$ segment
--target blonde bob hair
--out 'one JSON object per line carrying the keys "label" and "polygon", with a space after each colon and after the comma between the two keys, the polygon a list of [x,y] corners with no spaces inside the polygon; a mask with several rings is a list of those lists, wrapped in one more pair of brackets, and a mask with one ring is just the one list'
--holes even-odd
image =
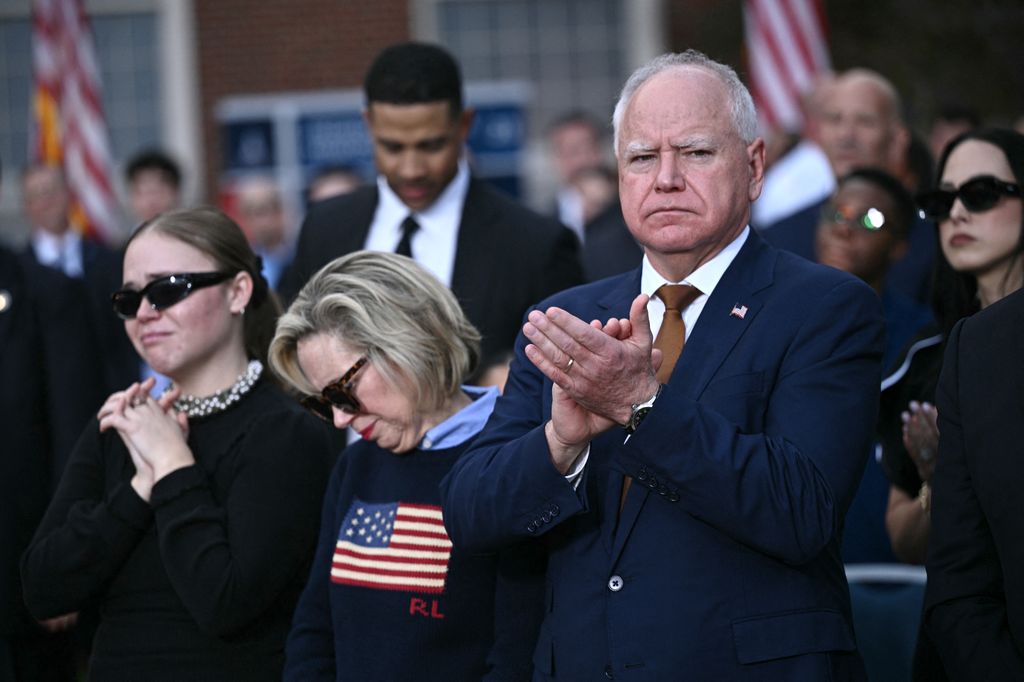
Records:
{"label": "blonde bob hair", "polygon": [[398,389],[411,391],[421,412],[440,410],[460,389],[462,383],[480,361],[480,334],[467,319],[454,295],[431,274],[410,258],[391,253],[358,251],[332,261],[313,276],[279,320],[269,353],[270,366],[283,380],[301,393],[309,394],[318,392],[302,371],[297,358],[297,345],[303,338],[322,333],[337,339],[354,352],[365,354],[387,382]]}

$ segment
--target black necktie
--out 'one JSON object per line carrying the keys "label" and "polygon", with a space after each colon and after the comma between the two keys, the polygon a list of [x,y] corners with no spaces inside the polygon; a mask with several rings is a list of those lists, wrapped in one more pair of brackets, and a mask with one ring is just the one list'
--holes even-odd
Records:
{"label": "black necktie", "polygon": [[414,234],[420,227],[418,223],[411,213],[403,221],[401,225],[402,233],[402,237],[395,251],[396,254],[403,255],[412,258],[411,240]]}

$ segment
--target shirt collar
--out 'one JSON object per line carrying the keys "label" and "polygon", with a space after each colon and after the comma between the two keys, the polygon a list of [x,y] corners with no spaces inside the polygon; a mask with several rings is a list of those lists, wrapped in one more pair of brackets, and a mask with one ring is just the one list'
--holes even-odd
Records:
{"label": "shirt collar", "polygon": [[461,220],[462,210],[468,190],[470,175],[468,164],[464,156],[458,160],[457,172],[433,204],[420,212],[413,211],[404,203],[392,189],[383,175],[378,175],[377,182],[379,197],[378,209],[385,218],[385,222],[394,224],[397,232],[403,220],[411,213],[415,215],[422,229],[429,232],[431,228],[439,225],[458,226]]}
{"label": "shirt collar", "polygon": [[471,398],[472,402],[444,421],[427,431],[420,445],[421,450],[436,450],[452,448],[467,441],[481,431],[493,410],[499,393],[496,387],[484,388],[464,385],[460,389]]}
{"label": "shirt collar", "polygon": [[642,261],[641,292],[653,297],[655,291],[664,284],[675,284],[684,283],[695,287],[701,291],[703,295],[710,296],[748,237],[750,229],[747,225],[740,234],[711,259],[699,267],[681,282],[672,282],[666,279],[656,271],[645,253]]}
{"label": "shirt collar", "polygon": [[81,236],[73,229],[69,229],[62,235],[58,236],[41,229],[35,229],[32,234],[32,245],[37,260],[44,265],[57,267],[63,270],[70,269],[66,274],[81,274],[82,266],[80,255]]}

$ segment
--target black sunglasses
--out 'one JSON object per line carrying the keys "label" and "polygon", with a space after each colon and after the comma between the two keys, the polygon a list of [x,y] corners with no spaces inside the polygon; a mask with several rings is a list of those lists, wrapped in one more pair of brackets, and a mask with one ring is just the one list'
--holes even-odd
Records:
{"label": "black sunglasses", "polygon": [[1002,196],[1021,197],[1020,185],[1000,180],[992,176],[986,175],[970,179],[955,190],[934,189],[920,194],[916,197],[916,201],[925,217],[939,222],[948,218],[955,200],[959,198],[966,209],[972,213],[982,212],[993,208],[999,201]]}
{"label": "black sunglasses", "polygon": [[353,366],[338,379],[325,386],[319,394],[307,395],[299,401],[306,409],[327,422],[333,423],[333,415],[332,408],[336,407],[344,413],[351,415],[356,414],[361,411],[361,405],[355,396],[352,388],[354,375],[368,362],[368,357],[364,356],[357,360]]}
{"label": "black sunglasses", "polygon": [[222,272],[206,272],[202,273],[186,273],[174,274],[152,281],[140,290],[122,289],[113,293],[111,298],[114,312],[124,320],[135,318],[143,298],[147,299],[154,310],[163,310],[183,300],[196,290],[220,283],[234,276],[234,273]]}

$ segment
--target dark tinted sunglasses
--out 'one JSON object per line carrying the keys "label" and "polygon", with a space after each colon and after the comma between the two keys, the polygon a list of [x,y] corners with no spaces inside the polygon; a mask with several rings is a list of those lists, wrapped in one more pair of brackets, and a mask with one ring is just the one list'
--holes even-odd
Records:
{"label": "dark tinted sunglasses", "polygon": [[334,421],[332,407],[336,407],[344,413],[351,415],[356,414],[361,411],[361,406],[353,391],[353,377],[368,361],[368,357],[364,356],[357,360],[353,366],[338,379],[325,386],[319,394],[308,395],[302,398],[300,402],[306,409],[322,419],[330,423]]}
{"label": "dark tinted sunglasses", "polygon": [[183,273],[170,275],[152,281],[140,290],[122,289],[112,294],[112,305],[116,314],[125,320],[135,318],[143,298],[146,298],[154,310],[163,310],[183,300],[196,290],[220,283],[234,276],[234,273],[222,272],[207,272],[203,273]]}
{"label": "dark tinted sunglasses", "polygon": [[1003,181],[991,176],[979,176],[969,180],[955,190],[936,189],[919,194],[916,198],[917,203],[925,217],[937,221],[947,220],[956,198],[959,198],[966,209],[972,213],[982,212],[993,208],[1003,196],[1021,197],[1020,185]]}

